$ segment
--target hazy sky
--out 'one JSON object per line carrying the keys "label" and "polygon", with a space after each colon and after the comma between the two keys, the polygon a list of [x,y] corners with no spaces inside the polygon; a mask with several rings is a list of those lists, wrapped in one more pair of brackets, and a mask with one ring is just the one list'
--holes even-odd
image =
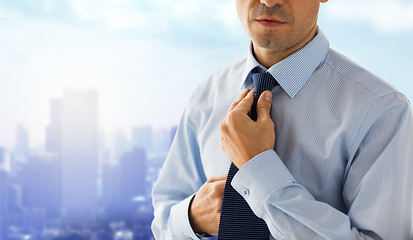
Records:
{"label": "hazy sky", "polygon": [[[11,147],[15,141],[15,129],[18,122],[29,130],[31,146],[35,147],[43,144],[45,128],[48,124],[50,99],[62,96],[64,88],[97,88],[99,93],[99,124],[107,136],[119,129],[129,131],[131,127],[149,124],[159,127],[169,127],[178,123],[182,111],[194,87],[215,71],[247,54],[249,41],[237,19],[234,0],[211,0],[205,1],[181,0],[0,0],[0,146]],[[413,96],[413,6],[412,0],[362,0],[332,0],[321,7],[319,25],[330,41],[331,47],[351,58],[401,90],[412,100]]]}

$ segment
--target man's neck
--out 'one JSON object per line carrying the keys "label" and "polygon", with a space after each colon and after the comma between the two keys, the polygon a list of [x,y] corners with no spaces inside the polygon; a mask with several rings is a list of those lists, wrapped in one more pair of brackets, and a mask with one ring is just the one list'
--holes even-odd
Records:
{"label": "man's neck", "polygon": [[293,54],[303,47],[315,37],[317,33],[317,28],[315,27],[306,38],[305,38],[297,44],[290,48],[282,50],[276,50],[263,47],[257,46],[253,43],[253,48],[252,48],[254,56],[259,63],[267,69]]}

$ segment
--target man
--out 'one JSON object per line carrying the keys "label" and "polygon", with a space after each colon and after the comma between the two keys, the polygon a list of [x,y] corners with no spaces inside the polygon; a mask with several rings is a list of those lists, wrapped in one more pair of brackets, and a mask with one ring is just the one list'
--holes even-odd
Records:
{"label": "man", "polygon": [[[410,105],[406,97],[384,82],[330,48],[327,39],[317,27],[317,17],[320,4],[329,0],[236,0],[237,12],[242,23],[251,40],[250,54],[245,58],[214,74],[197,88],[183,114],[175,139],[153,191],[155,217],[152,227],[156,239],[197,239],[201,236],[221,234],[221,229],[231,222],[220,217],[226,204],[231,204],[231,198],[223,204],[223,194],[231,187],[243,198],[257,218],[264,222],[270,234],[267,239],[410,239],[412,226],[413,138],[413,123]],[[277,86],[262,93],[256,103],[257,121],[250,118],[250,109],[254,102],[254,85],[257,81],[252,77],[256,72],[269,73],[276,81]],[[239,169],[226,187],[227,174],[231,162]],[[250,239],[247,232],[244,237],[234,237],[231,239]]]}

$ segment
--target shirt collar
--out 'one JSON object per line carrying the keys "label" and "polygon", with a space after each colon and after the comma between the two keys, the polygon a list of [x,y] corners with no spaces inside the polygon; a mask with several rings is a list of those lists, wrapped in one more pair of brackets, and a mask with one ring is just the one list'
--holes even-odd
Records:
{"label": "shirt collar", "polygon": [[273,76],[288,95],[293,99],[296,95],[310,78],[315,70],[318,68],[325,59],[329,50],[329,42],[319,28],[317,28],[317,35],[312,40],[299,50],[278,63],[267,69],[257,62],[252,53],[252,42],[250,48],[242,78],[243,80],[241,88],[245,88],[252,83],[251,78],[248,78],[250,71],[256,67],[260,67],[269,72]]}

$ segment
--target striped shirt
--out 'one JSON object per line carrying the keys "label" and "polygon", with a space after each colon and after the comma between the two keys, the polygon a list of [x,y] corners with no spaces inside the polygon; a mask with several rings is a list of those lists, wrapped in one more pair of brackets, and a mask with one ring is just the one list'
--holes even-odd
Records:
{"label": "striped shirt", "polygon": [[[271,115],[275,125],[275,147],[254,157],[238,171],[232,182],[233,187],[244,197],[256,215],[266,221],[273,239],[411,239],[412,220],[413,170],[413,122],[410,104],[405,96],[385,82],[330,48],[326,38],[319,29],[318,34],[304,47],[284,60],[267,69],[280,84],[272,90],[273,96]],[[231,105],[245,89],[253,87],[247,76],[252,69],[260,65],[250,52],[247,57],[215,73],[195,90],[183,114],[176,136],[153,191],[154,212],[155,218],[152,224],[152,229],[156,239],[199,239],[192,230],[188,218],[188,207],[193,196],[208,178],[225,174],[228,170],[231,161],[221,148],[219,127]]]}

